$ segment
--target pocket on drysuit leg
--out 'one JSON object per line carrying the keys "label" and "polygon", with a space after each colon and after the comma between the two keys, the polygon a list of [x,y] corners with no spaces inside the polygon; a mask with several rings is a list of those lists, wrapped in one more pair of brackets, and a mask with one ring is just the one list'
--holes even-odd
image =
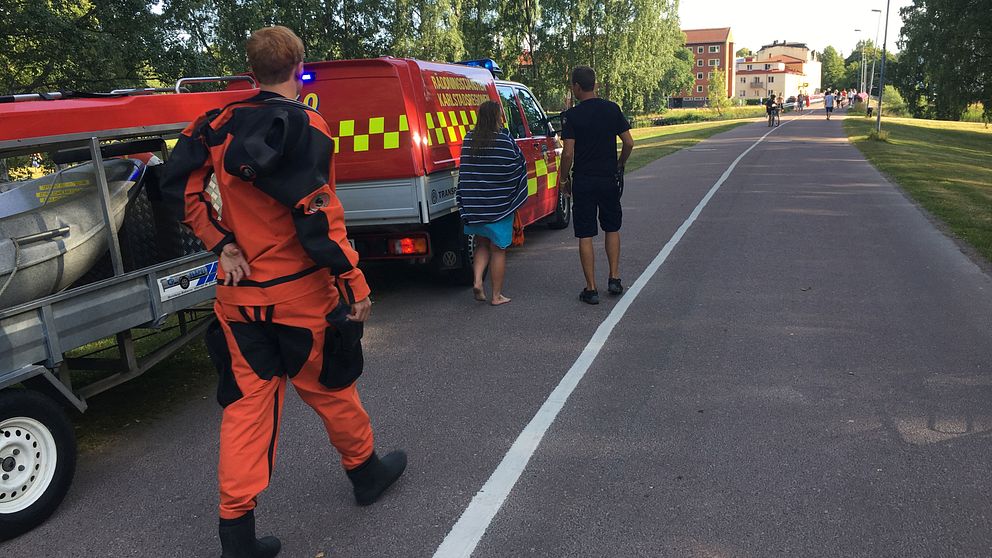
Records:
{"label": "pocket on drysuit leg", "polygon": [[322,366],[319,381],[323,386],[332,389],[341,389],[354,383],[363,372],[364,361],[361,342],[364,328],[363,323],[350,321],[345,317],[351,312],[349,306],[340,303],[327,317],[329,326],[325,331]]}
{"label": "pocket on drysuit leg", "polygon": [[217,401],[223,408],[242,398],[243,394],[235,379],[232,366],[232,359],[224,331],[219,322],[215,320],[207,329],[204,339],[210,359],[218,372]]}

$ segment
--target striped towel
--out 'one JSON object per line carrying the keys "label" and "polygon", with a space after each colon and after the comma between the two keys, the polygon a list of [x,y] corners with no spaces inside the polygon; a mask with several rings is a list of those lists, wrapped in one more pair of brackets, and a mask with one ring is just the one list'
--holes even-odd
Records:
{"label": "striped towel", "polygon": [[506,129],[499,131],[490,146],[480,153],[475,153],[471,147],[472,139],[472,131],[465,137],[459,168],[459,174],[456,198],[462,220],[466,224],[482,224],[496,222],[510,215],[528,199],[526,159]]}

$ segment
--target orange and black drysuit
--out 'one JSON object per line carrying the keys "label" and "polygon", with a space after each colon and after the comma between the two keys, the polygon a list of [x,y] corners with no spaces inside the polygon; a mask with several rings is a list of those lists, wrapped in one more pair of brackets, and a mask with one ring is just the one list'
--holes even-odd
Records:
{"label": "orange and black drysuit", "polygon": [[[174,150],[163,181],[163,196],[184,197],[185,221],[208,248],[219,254],[227,243],[236,243],[249,263],[250,275],[235,286],[223,286],[224,275],[219,271],[215,309],[219,325],[207,334],[208,350],[220,374],[217,399],[223,407],[219,464],[220,518],[237,519],[254,509],[256,496],[269,485],[287,381],[291,380],[301,398],[319,414],[346,470],[356,469],[373,455],[373,435],[368,416],[359,399],[354,380],[362,373],[361,324],[346,321],[347,305],[367,297],[370,291],[346,237],[343,208],[335,194],[332,161],[334,144],[324,119],[304,104],[266,91],[251,98],[208,113],[186,128]],[[218,209],[207,190],[213,176],[216,180],[220,201]]]}

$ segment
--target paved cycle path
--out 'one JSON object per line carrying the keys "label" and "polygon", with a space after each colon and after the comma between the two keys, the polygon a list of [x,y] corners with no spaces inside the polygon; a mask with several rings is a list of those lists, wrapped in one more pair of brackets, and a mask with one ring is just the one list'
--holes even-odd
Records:
{"label": "paved cycle path", "polygon": [[[786,116],[783,123],[740,161],[623,316],[545,436],[475,549],[476,556],[986,556],[992,543],[988,514],[992,373],[992,281],[847,142],[838,119],[826,122],[821,111],[805,117]],[[569,231],[534,230],[509,260],[507,292],[514,302],[496,309],[472,302],[470,290],[452,288],[426,275],[388,267],[371,270],[376,302],[366,340],[369,363],[360,385],[382,449],[406,447],[411,469],[382,502],[357,509],[318,419],[294,396],[288,397],[272,487],[260,498],[259,529],[282,537],[286,556],[431,556],[618,301],[589,307],[576,300],[582,285],[575,242]],[[207,394],[114,447],[82,458],[75,485],[59,512],[45,525],[0,547],[4,556],[217,556],[215,462],[219,409]],[[628,176],[625,197],[623,279],[632,285],[737,157],[769,130],[751,123],[659,160]]]}

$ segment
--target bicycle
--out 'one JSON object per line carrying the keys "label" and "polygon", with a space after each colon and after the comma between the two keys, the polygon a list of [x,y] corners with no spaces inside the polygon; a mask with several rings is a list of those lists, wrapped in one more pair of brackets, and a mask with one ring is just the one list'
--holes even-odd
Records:
{"label": "bicycle", "polygon": [[781,121],[780,113],[780,109],[776,107],[771,109],[771,111],[768,116],[768,126],[770,127],[774,126],[776,127],[780,125]]}

